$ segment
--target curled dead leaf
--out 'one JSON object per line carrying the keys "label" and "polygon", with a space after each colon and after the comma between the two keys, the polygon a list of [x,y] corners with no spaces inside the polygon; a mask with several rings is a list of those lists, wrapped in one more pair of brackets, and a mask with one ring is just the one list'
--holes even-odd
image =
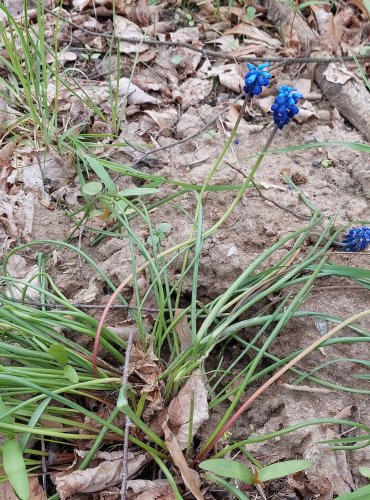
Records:
{"label": "curled dead leaf", "polygon": [[[84,470],[78,470],[68,473],[68,471],[52,475],[51,478],[62,500],[66,500],[72,496],[79,493],[91,493],[101,491],[121,483],[123,469],[122,452],[99,452],[97,458],[102,459],[101,463],[97,466]],[[138,471],[147,461],[147,457],[141,453],[134,453],[128,452],[128,477],[130,477]]]}
{"label": "curled dead leaf", "polygon": [[227,64],[220,66],[214,67],[208,72],[208,76],[212,77],[216,75],[219,79],[221,84],[227,88],[239,94],[242,90],[244,85],[244,80],[240,73],[239,66],[236,64]]}
{"label": "curled dead leaf", "polygon": [[127,491],[129,495],[132,494],[132,498],[136,500],[175,500],[176,498],[167,480],[160,480],[160,479],[151,481],[151,480],[136,479],[134,480],[129,480],[127,483]]}
{"label": "curled dead leaf", "polygon": [[193,400],[192,431],[192,436],[194,436],[200,427],[209,417],[208,409],[207,392],[200,370],[195,370],[185,385],[180,390],[177,396],[170,402],[168,410],[168,422],[175,435],[181,449],[185,449],[188,443],[189,431],[189,421],[191,413],[192,402]]}

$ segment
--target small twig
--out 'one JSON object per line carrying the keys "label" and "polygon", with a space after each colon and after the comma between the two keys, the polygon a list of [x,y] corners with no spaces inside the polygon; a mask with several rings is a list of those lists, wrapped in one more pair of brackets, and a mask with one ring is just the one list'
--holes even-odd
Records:
{"label": "small twig", "polygon": [[[263,194],[256,183],[252,180],[251,182],[258,193],[260,197],[276,206],[277,207],[289,213],[295,217],[302,220],[309,220],[310,218],[309,216],[303,215],[296,213],[288,208],[285,207],[274,200],[270,199]],[[228,162],[226,162],[230,168],[231,168],[236,171],[240,174],[245,178],[248,176],[240,169],[236,166]]]}
{"label": "small twig", "polygon": [[[50,303],[42,304],[41,302],[33,301],[24,301],[8,298],[13,302],[25,305],[36,307],[44,307],[51,310],[63,310],[67,309],[63,305],[54,303]],[[86,304],[82,303],[70,302],[70,306],[82,309],[103,309],[107,306],[99,304]],[[130,305],[122,304],[112,304],[111,309],[139,310],[139,307]],[[141,311],[153,313],[158,313],[160,309],[154,308],[144,307],[140,307]],[[0,306],[2,301],[0,296]],[[168,311],[170,309],[164,309],[164,311]]]}
{"label": "small twig", "polygon": [[[128,457],[129,435],[131,426],[131,422],[128,416],[126,414],[125,421],[125,429],[123,449],[123,466],[121,488],[121,500],[126,500],[126,495],[128,476]],[[123,385],[127,385],[129,374],[129,365],[130,357],[133,341],[133,332],[131,332],[128,340],[126,349],[122,380]]]}
{"label": "small twig", "polygon": [[46,495],[47,489],[47,469],[45,453],[45,443],[44,436],[41,436],[41,450],[43,453],[42,458],[41,456],[42,472],[42,480],[43,488]]}
{"label": "small twig", "polygon": [[293,385],[285,383],[284,382],[283,386],[288,389],[294,391],[299,391],[313,393],[319,393],[326,394],[336,392],[334,389],[327,389],[314,387],[295,385]]}

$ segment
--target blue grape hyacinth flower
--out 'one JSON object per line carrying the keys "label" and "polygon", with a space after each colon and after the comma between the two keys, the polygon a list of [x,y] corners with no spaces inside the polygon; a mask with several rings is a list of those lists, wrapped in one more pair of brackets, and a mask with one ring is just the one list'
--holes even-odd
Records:
{"label": "blue grape hyacinth flower", "polygon": [[370,245],[370,227],[366,226],[354,228],[349,229],[341,244],[344,248],[345,251],[350,252],[355,252],[359,251],[364,250]]}
{"label": "blue grape hyacinth flower", "polygon": [[291,118],[299,113],[299,109],[296,104],[297,104],[299,99],[302,98],[302,93],[296,92],[296,89],[286,85],[280,87],[277,95],[271,108],[275,124],[281,129],[288,124]]}
{"label": "blue grape hyacinth flower", "polygon": [[269,81],[272,76],[269,72],[264,70],[271,64],[268,62],[256,66],[250,63],[246,64],[249,70],[245,76],[245,82],[243,89],[244,93],[249,95],[251,97],[255,96],[260,95],[264,86],[268,86],[270,82]]}

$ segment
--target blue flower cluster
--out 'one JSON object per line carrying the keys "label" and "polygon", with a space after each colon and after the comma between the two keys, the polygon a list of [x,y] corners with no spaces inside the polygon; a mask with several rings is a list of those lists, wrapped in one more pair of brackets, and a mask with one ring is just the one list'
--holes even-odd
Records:
{"label": "blue flower cluster", "polygon": [[302,98],[302,94],[294,91],[296,90],[289,86],[284,85],[280,87],[280,88],[272,106],[271,109],[273,113],[274,121],[280,130],[287,124],[288,124],[291,118],[299,113],[299,109],[296,105],[298,102],[299,98]]}
{"label": "blue flower cluster", "polygon": [[344,246],[345,251],[351,252],[355,252],[359,251],[364,250],[370,245],[370,227],[366,226],[361,227],[353,228],[349,230],[342,242],[342,246]]}
{"label": "blue flower cluster", "polygon": [[[297,105],[299,99],[302,98],[302,94],[298,92],[293,88],[284,84],[280,88],[271,109],[275,123],[280,130],[287,124],[288,124],[291,118],[299,113],[299,109]],[[271,64],[267,61],[266,63],[255,65],[248,63],[247,66],[249,70],[245,75],[243,91],[252,98],[252,97],[260,95],[264,86],[268,86],[270,82],[271,74],[264,70]]]}
{"label": "blue flower cluster", "polygon": [[266,63],[260,64],[257,67],[252,64],[248,63],[247,66],[249,70],[245,77],[245,83],[243,89],[244,93],[249,95],[251,97],[261,94],[263,86],[268,86],[271,74],[263,69],[267,68],[271,64],[267,61]]}

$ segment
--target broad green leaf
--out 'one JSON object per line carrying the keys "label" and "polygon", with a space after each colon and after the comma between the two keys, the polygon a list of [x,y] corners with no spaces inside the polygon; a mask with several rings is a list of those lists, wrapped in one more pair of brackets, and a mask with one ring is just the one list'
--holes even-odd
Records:
{"label": "broad green leaf", "polygon": [[171,227],[172,226],[168,223],[162,223],[155,227],[156,231],[157,231],[161,233],[165,233],[169,231]]}
{"label": "broad green leaf", "polygon": [[359,467],[359,471],[361,475],[365,477],[370,478],[370,467]]}
{"label": "broad green leaf", "polygon": [[337,497],[336,496],[336,500],[369,500],[370,496],[370,485],[367,485],[355,491],[350,493],[346,493]]}
{"label": "broad green leaf", "polygon": [[89,182],[84,184],[82,188],[83,192],[88,195],[93,196],[98,194],[102,191],[103,187],[102,183],[101,182],[93,181],[94,182]]}
{"label": "broad green leaf", "polygon": [[258,471],[258,479],[262,482],[268,481],[274,479],[280,478],[294,473],[308,469],[312,466],[312,462],[307,460],[293,460],[289,461],[279,462],[268,466]]}
{"label": "broad green leaf", "polygon": [[252,473],[248,467],[241,463],[241,462],[223,459],[210,459],[203,462],[199,464],[199,467],[210,472],[229,478],[236,479],[248,484],[253,484],[253,478]]}
{"label": "broad green leaf", "polygon": [[48,349],[49,354],[62,366],[63,366],[67,365],[68,361],[68,355],[66,350],[64,346],[60,344],[52,344]]}
{"label": "broad green leaf", "polygon": [[135,196],[139,196],[153,194],[157,193],[159,190],[156,188],[128,188],[124,190],[119,192],[119,195],[125,197]]}
{"label": "broad green leaf", "polygon": [[73,366],[72,368],[72,366],[68,364],[64,366],[64,373],[65,377],[69,379],[74,384],[79,382],[79,377],[77,372]]}
{"label": "broad green leaf", "polygon": [[181,64],[183,59],[182,58],[180,55],[176,55],[171,59],[171,63],[175,65],[175,66]]}
{"label": "broad green leaf", "polygon": [[158,236],[154,234],[152,234],[152,235],[148,237],[147,242],[150,246],[152,246],[156,245],[159,241],[160,240]]}
{"label": "broad green leaf", "polygon": [[26,468],[24,460],[18,441],[15,439],[9,439],[2,445],[3,457],[3,467],[9,481],[15,492],[21,500],[29,500],[29,486]]}

